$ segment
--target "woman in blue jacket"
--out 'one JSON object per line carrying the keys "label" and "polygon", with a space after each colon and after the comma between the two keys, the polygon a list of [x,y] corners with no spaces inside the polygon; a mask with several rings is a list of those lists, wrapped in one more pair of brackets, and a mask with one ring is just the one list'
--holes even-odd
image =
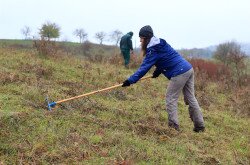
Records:
{"label": "woman in blue jacket", "polygon": [[194,72],[191,64],[187,61],[176,51],[163,39],[158,38],[153,35],[153,29],[148,25],[141,28],[139,34],[142,50],[143,54],[145,57],[141,65],[137,71],[126,80],[124,81],[122,86],[125,87],[137,82],[141,78],[149,71],[152,66],[157,66],[153,74],[152,78],[157,78],[161,73],[170,80],[169,84],[167,88],[166,97],[166,109],[168,113],[168,125],[174,129],[179,130],[179,124],[177,112],[177,104],[180,93],[183,92],[184,96],[185,103],[189,106],[189,113],[190,117],[194,124],[194,132],[200,132],[205,130],[205,127],[202,113],[200,109],[199,105],[194,93]]}

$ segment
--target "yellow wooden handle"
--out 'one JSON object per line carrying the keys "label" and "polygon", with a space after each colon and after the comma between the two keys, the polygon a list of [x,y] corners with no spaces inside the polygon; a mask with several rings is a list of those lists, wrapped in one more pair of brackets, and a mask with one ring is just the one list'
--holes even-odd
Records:
{"label": "yellow wooden handle", "polygon": [[[122,84],[117,84],[119,85],[116,85],[102,89],[94,91],[84,94],[73,97],[66,99],[65,99],[55,102],[56,104],[64,102],[75,99],[91,95],[97,93],[105,91],[116,88],[122,86]],[[151,76],[147,76],[142,78],[139,80],[143,80],[153,77]]]}

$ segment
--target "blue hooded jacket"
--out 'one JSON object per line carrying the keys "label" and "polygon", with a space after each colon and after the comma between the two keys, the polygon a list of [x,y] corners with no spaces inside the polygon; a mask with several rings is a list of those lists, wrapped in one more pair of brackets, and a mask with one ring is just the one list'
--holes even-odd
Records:
{"label": "blue hooded jacket", "polygon": [[155,65],[157,70],[162,73],[169,79],[171,79],[171,77],[174,77],[183,73],[184,73],[192,68],[192,65],[186,60],[176,51],[163,39],[155,38],[157,37],[152,37],[148,45],[147,46],[146,55],[141,65],[137,71],[131,76],[127,79],[131,84],[135,83],[147,73],[153,65]]}

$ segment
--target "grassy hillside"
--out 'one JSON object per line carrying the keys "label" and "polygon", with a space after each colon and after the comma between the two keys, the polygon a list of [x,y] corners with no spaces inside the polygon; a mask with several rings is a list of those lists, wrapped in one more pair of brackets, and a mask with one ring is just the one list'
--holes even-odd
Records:
{"label": "grassy hillside", "polygon": [[[92,55],[100,55],[98,54],[106,55],[110,55],[113,51],[114,53],[115,46],[109,45],[101,45],[93,43],[86,41],[84,43],[80,44],[81,43],[62,41],[64,42],[57,42],[56,40],[56,45],[57,45],[56,49],[64,52],[64,53],[76,55],[83,55],[87,56],[91,54]],[[0,39],[0,48],[4,48],[21,49],[32,49],[34,40],[25,40],[5,39]]]}
{"label": "grassy hillside", "polygon": [[[15,46],[26,47],[24,46],[28,47],[32,47],[33,44],[33,40],[29,40],[13,39],[0,39],[0,46],[3,47],[13,47]],[[72,47],[80,45],[79,43],[69,42],[62,42],[60,43],[64,43],[68,45],[68,46],[72,46]]]}
{"label": "grassy hillside", "polygon": [[118,88],[108,92],[95,94],[87,98],[78,99],[60,104],[50,112],[46,110],[45,98],[47,94],[51,100],[56,101],[114,85],[120,83],[133,73],[134,69],[125,70],[122,66],[105,63],[94,63],[83,59],[65,55],[50,57],[39,56],[36,51],[32,50],[7,48],[1,47],[0,53],[0,164],[250,164],[250,122],[249,117],[238,115],[232,111],[231,101],[228,97],[233,94],[220,92],[217,84],[209,83],[201,90],[197,89],[197,96],[206,96],[210,104],[204,104],[201,97],[200,98],[206,126],[206,132],[197,134],[192,131],[193,126],[188,116],[187,107],[181,98],[179,102],[179,116],[182,132],[169,129],[167,125],[167,114],[165,110],[165,92],[168,81],[162,76],[157,79],[152,79],[137,83],[128,88]]}

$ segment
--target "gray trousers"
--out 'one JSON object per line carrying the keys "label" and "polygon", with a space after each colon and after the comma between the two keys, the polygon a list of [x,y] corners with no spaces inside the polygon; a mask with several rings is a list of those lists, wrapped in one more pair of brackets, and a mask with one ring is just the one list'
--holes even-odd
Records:
{"label": "gray trousers", "polygon": [[190,117],[194,124],[194,127],[205,127],[204,124],[203,116],[201,111],[197,100],[194,93],[194,73],[193,69],[190,69],[190,70],[182,74],[175,77],[172,77],[169,84],[167,88],[166,97],[166,109],[168,113],[168,119],[169,125],[173,125],[174,124],[179,125],[177,109],[177,105],[179,96],[182,90],[184,96],[184,100],[187,106],[188,105],[189,105],[189,109],[188,107]]}

